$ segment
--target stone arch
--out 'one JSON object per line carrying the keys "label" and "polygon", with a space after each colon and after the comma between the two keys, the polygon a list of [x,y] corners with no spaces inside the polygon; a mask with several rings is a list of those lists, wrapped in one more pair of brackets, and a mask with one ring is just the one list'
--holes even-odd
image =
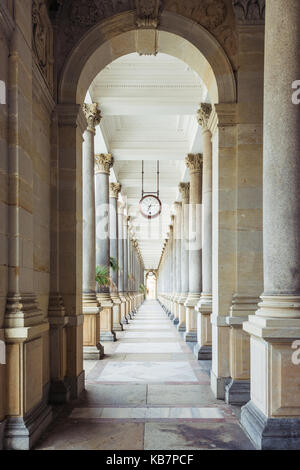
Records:
{"label": "stone arch", "polygon": [[[234,74],[229,59],[220,44],[205,28],[191,20],[177,14],[165,11],[162,15],[158,31],[158,51],[174,56],[184,61],[200,75],[208,89],[212,103],[236,103],[236,84]],[[97,74],[110,63],[121,56],[136,52],[136,29],[134,12],[126,12],[100,22],[87,33],[72,51],[67,60],[61,74],[59,82],[58,97],[59,103],[76,103],[81,104],[91,83]]]}

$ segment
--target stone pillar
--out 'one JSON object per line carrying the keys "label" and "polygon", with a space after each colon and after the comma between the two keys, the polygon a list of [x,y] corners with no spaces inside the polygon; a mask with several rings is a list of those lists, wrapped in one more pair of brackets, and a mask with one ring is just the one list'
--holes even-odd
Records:
{"label": "stone pillar", "polygon": [[83,312],[84,316],[83,335],[83,355],[84,359],[101,359],[104,355],[104,350],[99,341],[100,335],[100,314],[101,308],[98,302],[96,294],[96,283],[95,279],[96,273],[96,261],[95,200],[94,158],[94,147],[95,127],[100,123],[101,117],[101,113],[97,108],[97,104],[83,104],[83,110],[87,120],[88,126],[84,133],[83,152],[83,171],[82,175],[83,189],[82,196],[83,194]]}
{"label": "stone pillar", "polygon": [[250,316],[248,322],[244,323],[244,330],[251,335],[251,401],[242,409],[241,422],[258,449],[300,449],[300,396],[299,349],[300,327],[300,199],[299,195],[300,153],[299,127],[300,121],[300,107],[292,102],[293,82],[299,78],[300,62],[300,37],[299,33],[300,17],[300,2],[296,0],[275,0],[266,2],[264,101],[263,226],[264,252],[264,293],[256,315]]}
{"label": "stone pillar", "polygon": [[[174,269],[173,261],[174,261],[173,253],[174,241],[174,226],[170,224],[169,228],[168,259],[168,280],[169,278],[168,287],[168,313],[171,319],[172,319],[172,300],[174,281],[173,273]],[[171,217],[172,223],[174,223],[174,216]]]}
{"label": "stone pillar", "polygon": [[198,360],[210,360],[212,357],[212,331],[211,324],[212,302],[212,148],[211,133],[208,127],[208,122],[212,108],[210,104],[202,103],[198,115],[198,123],[202,126],[203,146],[203,219],[202,232],[203,236],[202,259],[202,281],[203,283],[201,296],[196,308],[197,314],[197,343],[194,348],[194,353]]}
{"label": "stone pillar", "polygon": [[182,202],[176,202],[175,205],[176,216],[175,219],[175,245],[176,255],[175,259],[176,263],[175,266],[176,278],[175,280],[176,286],[175,290],[176,294],[174,300],[174,318],[173,322],[175,326],[179,324],[179,314],[180,306],[179,301],[181,294],[181,252],[182,230]]}
{"label": "stone pillar", "polygon": [[126,317],[126,294],[124,286],[124,213],[125,205],[119,201],[118,204],[118,261],[119,267],[118,280],[119,296],[121,300],[121,324],[128,324],[128,321]]}
{"label": "stone pillar", "polygon": [[[109,221],[109,179],[110,169],[113,165],[113,157],[109,154],[99,154],[95,156],[96,201],[96,262],[97,266],[107,267],[109,273],[110,265],[110,258]],[[110,290],[109,286],[97,286],[97,298],[103,310],[101,313],[100,326],[100,341],[116,341],[116,336],[113,327],[113,303],[110,294]]]}
{"label": "stone pillar", "polygon": [[[117,263],[119,259],[118,250],[118,206],[118,197],[121,190],[121,185],[118,183],[110,183],[110,257],[115,259]],[[115,271],[111,268],[110,270],[112,282],[111,290],[110,294],[114,304],[113,309],[113,331],[123,331],[123,325],[121,322],[121,300],[119,296],[119,283],[118,285],[119,277],[119,270]]]}
{"label": "stone pillar", "polygon": [[202,182],[203,156],[200,154],[189,154],[186,159],[186,164],[190,172],[190,196],[189,219],[189,290],[188,297],[185,303],[186,311],[186,326],[185,341],[190,342],[197,342],[197,314],[195,308],[200,298],[202,290]]}
{"label": "stone pillar", "polygon": [[128,271],[128,226],[130,218],[126,215],[123,220],[123,226],[124,232],[123,230],[124,240],[124,269],[123,273],[124,285],[124,293],[126,300],[126,316],[127,320],[131,320],[130,311],[131,311],[130,306],[130,298],[128,292],[129,288]]}
{"label": "stone pillar", "polygon": [[177,328],[179,332],[186,332],[186,308],[184,305],[187,299],[189,290],[189,253],[188,249],[189,227],[189,209],[190,187],[190,183],[180,183],[179,188],[182,198],[182,232],[181,255],[181,295],[178,302],[179,304],[179,323]]}

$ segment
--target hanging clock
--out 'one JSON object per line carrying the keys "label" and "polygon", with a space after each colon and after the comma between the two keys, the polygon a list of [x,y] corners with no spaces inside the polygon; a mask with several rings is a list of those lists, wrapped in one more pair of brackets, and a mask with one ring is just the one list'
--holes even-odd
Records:
{"label": "hanging clock", "polygon": [[155,193],[149,192],[144,192],[144,160],[142,163],[142,197],[139,205],[140,211],[143,216],[148,219],[153,219],[157,217],[161,214],[162,208],[162,204],[159,197],[159,161],[157,164],[157,190]]}

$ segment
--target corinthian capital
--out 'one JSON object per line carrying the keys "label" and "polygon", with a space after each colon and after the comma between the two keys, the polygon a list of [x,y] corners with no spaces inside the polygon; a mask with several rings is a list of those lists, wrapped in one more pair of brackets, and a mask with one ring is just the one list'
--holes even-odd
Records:
{"label": "corinthian capital", "polygon": [[184,203],[188,203],[189,202],[190,192],[190,183],[180,183],[179,186],[179,190],[180,192]]}
{"label": "corinthian capital", "polygon": [[208,123],[212,110],[212,105],[208,103],[201,103],[200,106],[200,108],[197,113],[197,117],[199,125],[203,127],[203,128],[207,128],[208,127]]}
{"label": "corinthian capital", "polygon": [[114,161],[114,160],[111,154],[98,154],[96,155],[95,156],[95,173],[105,173],[109,175],[110,173],[110,168],[112,168]]}
{"label": "corinthian capital", "polygon": [[102,118],[101,113],[101,112],[98,108],[98,107],[97,103],[88,104],[84,103],[83,106],[83,111],[87,120],[88,126],[88,130],[93,131],[94,131],[96,126],[100,124]]}
{"label": "corinthian capital", "polygon": [[236,18],[238,23],[245,24],[259,24],[264,23],[265,17],[265,0],[232,0]]}
{"label": "corinthian capital", "polygon": [[203,167],[203,155],[201,154],[189,154],[186,158],[186,165],[188,169],[192,172],[194,172],[201,171]]}
{"label": "corinthian capital", "polygon": [[118,199],[118,196],[122,188],[121,184],[119,183],[110,183],[110,188],[109,186],[110,192],[110,197],[112,197]]}

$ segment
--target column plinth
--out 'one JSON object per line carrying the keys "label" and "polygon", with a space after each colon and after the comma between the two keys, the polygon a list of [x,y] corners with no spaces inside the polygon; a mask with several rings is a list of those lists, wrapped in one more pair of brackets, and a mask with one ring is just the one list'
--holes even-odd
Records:
{"label": "column plinth", "polygon": [[300,65],[300,38],[299,34],[300,14],[300,4],[298,0],[278,0],[266,3],[265,52],[264,135],[263,200],[264,276],[264,293],[256,315],[249,316],[249,321],[243,324],[244,331],[250,334],[251,354],[251,401],[242,409],[241,423],[258,449],[300,449],[300,394],[294,392],[300,389],[299,365],[294,353],[297,348],[295,341],[300,339],[300,237],[300,200],[299,195],[300,155],[299,134],[300,108],[291,99],[292,90],[291,85],[298,76]]}

